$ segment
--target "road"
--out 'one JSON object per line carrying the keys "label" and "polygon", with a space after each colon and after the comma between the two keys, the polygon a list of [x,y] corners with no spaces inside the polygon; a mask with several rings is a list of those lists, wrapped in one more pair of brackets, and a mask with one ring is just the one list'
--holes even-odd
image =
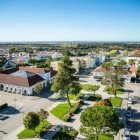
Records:
{"label": "road", "polygon": [[46,109],[46,108],[50,106],[50,102],[47,98],[47,97],[52,94],[48,91],[47,91],[42,94],[41,93],[41,97],[39,96],[25,96],[9,93],[7,93],[0,91],[0,101],[8,103],[8,108],[7,108],[0,112],[0,115],[4,116],[4,119],[1,119],[0,122],[0,139],[2,139],[2,137],[7,135],[19,127],[22,126],[23,121],[23,117],[29,112],[32,111],[36,112],[40,110],[40,108]]}

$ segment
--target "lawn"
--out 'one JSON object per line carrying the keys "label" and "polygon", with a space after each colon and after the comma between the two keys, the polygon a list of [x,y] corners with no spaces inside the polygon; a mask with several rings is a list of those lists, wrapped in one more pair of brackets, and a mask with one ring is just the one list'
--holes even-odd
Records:
{"label": "lawn", "polygon": [[98,101],[102,99],[102,97],[100,95],[96,94],[94,95],[90,95],[87,100],[90,101]]}
{"label": "lawn", "polygon": [[112,97],[111,96],[110,101],[112,104],[112,106],[117,107],[121,107],[122,101],[123,99],[118,97],[114,98],[116,97]]}
{"label": "lawn", "polygon": [[95,89],[95,91],[99,89],[101,87],[98,85],[94,85],[88,84],[84,84],[83,86],[82,84],[82,89],[87,91],[91,91],[89,90],[94,91]]}
{"label": "lawn", "polygon": [[[68,103],[64,103],[60,104],[50,111],[53,115],[61,119],[64,115],[69,113],[71,109],[71,108]],[[72,107],[73,106],[76,104],[72,103]]]}
{"label": "lawn", "polygon": [[33,138],[45,128],[48,127],[46,128],[50,128],[51,124],[46,120],[45,119],[41,121],[39,125],[39,127],[38,125],[35,129],[35,133],[33,130],[29,129],[25,129],[22,131],[17,135],[19,139],[29,138]]}
{"label": "lawn", "polygon": [[112,135],[105,135],[101,134],[99,137],[99,140],[113,140],[114,139]]}
{"label": "lawn", "polygon": [[[109,134],[100,134],[99,136],[99,140],[114,140],[114,139],[113,135]],[[95,140],[95,136],[94,134],[92,138],[89,138],[89,140]]]}
{"label": "lawn", "polygon": [[74,140],[78,133],[76,130],[68,130],[68,132],[64,132],[62,129],[60,131],[56,133],[56,135],[51,139],[54,140],[60,140],[64,139],[65,140]]}
{"label": "lawn", "polygon": [[79,94],[70,94],[69,96],[70,100],[78,100],[83,97],[83,94],[81,93],[77,93]]}
{"label": "lawn", "polygon": [[52,114],[60,119],[62,119],[64,121],[68,121],[69,117],[70,119],[70,114],[72,114],[78,109],[79,105],[79,103],[72,103],[70,104],[74,107],[70,107],[68,103],[63,103],[61,104],[60,104],[54,108],[50,111]]}
{"label": "lawn", "polygon": [[[116,94],[124,94],[124,89],[122,87],[118,87],[116,91]],[[113,94],[111,91],[111,87],[110,86],[106,86],[104,90],[106,92],[111,95]]]}

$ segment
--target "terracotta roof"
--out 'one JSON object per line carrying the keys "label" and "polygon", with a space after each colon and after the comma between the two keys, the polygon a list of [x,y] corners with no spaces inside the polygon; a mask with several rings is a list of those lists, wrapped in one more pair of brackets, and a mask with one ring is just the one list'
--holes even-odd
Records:
{"label": "terracotta roof", "polygon": [[99,67],[97,68],[92,72],[106,72],[106,69],[102,68],[103,67]]}
{"label": "terracotta roof", "polygon": [[43,68],[38,68],[26,66],[27,67],[19,67],[19,70],[23,70],[35,73],[45,73],[50,72],[50,70]]}
{"label": "terracotta roof", "polygon": [[57,73],[57,71],[53,70],[51,70],[51,77],[55,76]]}
{"label": "terracotta roof", "polygon": [[137,71],[137,69],[135,65],[134,65],[128,70],[132,73],[136,73]]}
{"label": "terracotta roof", "polygon": [[26,87],[29,87],[35,84],[44,80],[45,79],[40,76],[36,74],[32,76],[28,77],[23,77],[10,75],[4,74],[0,74],[0,83],[14,85]]}

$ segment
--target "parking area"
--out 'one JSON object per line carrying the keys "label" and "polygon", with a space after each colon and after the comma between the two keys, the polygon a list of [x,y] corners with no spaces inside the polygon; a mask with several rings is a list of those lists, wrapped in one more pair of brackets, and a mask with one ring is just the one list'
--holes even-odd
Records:
{"label": "parking area", "polygon": [[127,111],[126,109],[124,113],[125,117],[124,124],[125,122],[124,137],[125,135],[125,134],[129,134],[130,132],[130,136],[131,134],[130,140],[139,140],[140,138],[140,84],[130,83],[128,83],[127,88],[131,91],[130,93],[126,95],[125,102],[126,100],[126,105]]}
{"label": "parking area", "polygon": [[25,96],[14,94],[8,93],[1,91],[0,92],[0,98],[1,102],[6,103],[8,103],[8,107],[5,109],[0,111],[0,139],[5,135],[6,135],[11,132],[18,127],[22,125],[24,115],[31,111],[37,111],[41,109],[39,108],[43,108],[46,109],[49,105],[50,107],[50,101],[46,98],[52,94],[48,91],[47,91],[43,93],[39,96]]}

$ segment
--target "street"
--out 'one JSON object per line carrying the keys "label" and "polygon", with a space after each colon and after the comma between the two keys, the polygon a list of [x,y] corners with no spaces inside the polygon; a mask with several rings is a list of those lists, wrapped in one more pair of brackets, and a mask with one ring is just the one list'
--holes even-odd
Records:
{"label": "street", "polygon": [[8,103],[8,108],[7,108],[0,112],[0,116],[1,114],[3,117],[3,119],[0,119],[0,139],[4,136],[8,135],[10,133],[14,130],[21,126],[23,123],[23,118],[28,112],[32,111],[36,112],[40,110],[40,108],[46,109],[46,108],[50,106],[50,101],[46,98],[52,94],[48,91],[45,92],[41,94],[41,97],[35,96],[24,96],[15,94],[7,93],[0,91],[0,96],[1,102],[5,102]]}

